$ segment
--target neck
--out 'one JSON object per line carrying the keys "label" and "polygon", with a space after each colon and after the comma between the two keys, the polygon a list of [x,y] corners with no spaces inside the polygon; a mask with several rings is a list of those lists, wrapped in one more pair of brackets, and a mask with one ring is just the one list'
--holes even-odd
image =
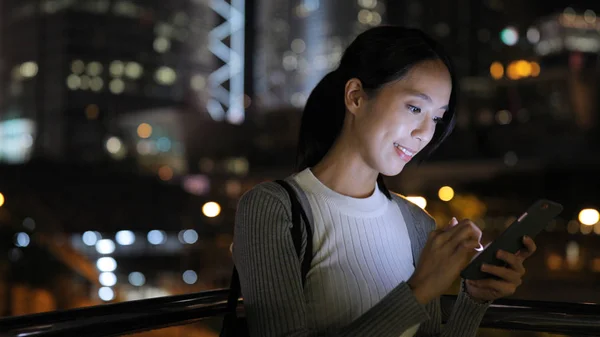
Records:
{"label": "neck", "polygon": [[324,158],[316,165],[311,170],[317,179],[327,187],[343,195],[356,198],[365,198],[373,194],[378,174],[379,173],[368,166],[357,151],[357,147],[353,146],[349,143],[344,144],[340,138],[340,142],[336,142]]}

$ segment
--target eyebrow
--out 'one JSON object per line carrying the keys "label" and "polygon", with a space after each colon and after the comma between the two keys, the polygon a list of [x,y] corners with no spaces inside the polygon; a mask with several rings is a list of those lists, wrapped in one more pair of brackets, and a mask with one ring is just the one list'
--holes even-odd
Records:
{"label": "eyebrow", "polygon": [[[415,91],[410,93],[411,96],[417,97],[424,100],[429,102],[432,103],[432,101],[431,97],[424,93],[418,92]],[[449,106],[447,105],[443,105],[445,106],[440,107],[440,109],[448,110]]]}

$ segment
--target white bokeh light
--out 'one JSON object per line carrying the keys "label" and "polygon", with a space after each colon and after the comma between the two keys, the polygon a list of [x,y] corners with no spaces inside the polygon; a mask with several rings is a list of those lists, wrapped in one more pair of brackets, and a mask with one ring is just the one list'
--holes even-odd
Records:
{"label": "white bokeh light", "polygon": [[104,272],[99,275],[99,281],[101,285],[111,287],[109,286],[114,286],[117,282],[117,278],[115,274],[111,272]]}
{"label": "white bokeh light", "polygon": [[98,292],[98,294],[101,300],[106,301],[110,301],[114,299],[114,291],[109,287],[101,287]]}
{"label": "white bokeh light", "polygon": [[88,246],[94,246],[100,238],[99,238],[95,232],[91,231],[87,231],[83,233],[82,237],[82,241]]}
{"label": "white bokeh light", "polygon": [[101,254],[110,254],[114,252],[115,248],[115,244],[112,240],[108,239],[103,239],[98,241],[97,240],[95,247],[97,252]]}
{"label": "white bokeh light", "polygon": [[110,257],[102,257],[97,260],[96,267],[102,272],[110,272],[114,271],[117,267],[117,263],[114,258]]}
{"label": "white bokeh light", "polygon": [[183,273],[183,281],[187,284],[193,284],[197,282],[198,277],[196,272],[192,270],[188,270]]}
{"label": "white bokeh light", "polygon": [[152,231],[148,232],[147,237],[148,242],[154,245],[158,245],[163,244],[166,240],[166,236],[164,232],[159,230],[150,230]]}
{"label": "white bokeh light", "polygon": [[106,148],[110,153],[114,154],[118,152],[122,149],[122,144],[121,140],[117,137],[115,137],[113,136],[108,139],[106,143]]}
{"label": "white bokeh light", "polygon": [[193,244],[197,242],[198,238],[198,234],[195,230],[191,229],[189,229],[184,231],[182,236],[183,240],[183,242],[189,244]]}
{"label": "white bokeh light", "polygon": [[30,238],[28,234],[23,232],[20,232],[16,234],[15,239],[15,243],[17,247],[26,247],[28,246],[30,242]]}
{"label": "white bokeh light", "polygon": [[135,241],[135,235],[132,231],[128,230],[122,230],[117,232],[115,237],[118,244],[125,246],[133,244]]}

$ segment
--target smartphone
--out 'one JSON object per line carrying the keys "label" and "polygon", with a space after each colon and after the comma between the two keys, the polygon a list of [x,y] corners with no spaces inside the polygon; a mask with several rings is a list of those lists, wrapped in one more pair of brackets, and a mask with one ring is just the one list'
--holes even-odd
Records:
{"label": "smartphone", "polygon": [[547,224],[562,212],[563,208],[561,204],[548,200],[538,200],[524,213],[513,222],[497,239],[490,243],[472,259],[470,263],[461,273],[462,279],[476,280],[490,278],[496,278],[496,276],[481,271],[482,264],[488,264],[500,266],[506,266],[506,263],[496,257],[498,250],[503,250],[514,254],[525,247],[522,241],[524,236],[528,236],[534,239],[547,225]]}

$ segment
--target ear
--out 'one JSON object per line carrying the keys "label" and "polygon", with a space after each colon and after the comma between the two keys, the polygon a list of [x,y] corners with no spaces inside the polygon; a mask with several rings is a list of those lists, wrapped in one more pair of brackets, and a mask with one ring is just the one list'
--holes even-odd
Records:
{"label": "ear", "polygon": [[352,78],[346,82],[344,96],[345,104],[346,108],[351,114],[355,115],[359,112],[360,108],[364,106],[366,98],[366,94],[363,89],[362,82],[356,78]]}

